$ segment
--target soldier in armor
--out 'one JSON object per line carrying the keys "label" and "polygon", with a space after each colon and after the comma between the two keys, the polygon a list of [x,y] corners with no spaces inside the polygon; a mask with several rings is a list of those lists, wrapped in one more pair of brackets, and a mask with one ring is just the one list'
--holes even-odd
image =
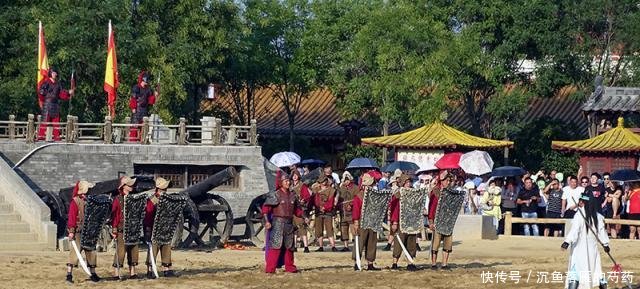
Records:
{"label": "soldier in armor", "polygon": [[299,170],[292,170],[291,177],[291,189],[296,195],[302,208],[303,208],[304,217],[299,217],[293,216],[293,222],[297,229],[297,237],[301,239],[304,247],[304,253],[310,253],[308,246],[309,241],[307,236],[308,232],[308,211],[311,199],[311,193],[306,184],[301,181],[301,176]]}
{"label": "soldier in armor", "polygon": [[[265,219],[265,228],[269,233],[269,248],[267,252],[265,273],[274,273],[278,265],[280,259],[283,258],[286,272],[297,273],[298,271],[294,263],[295,233],[295,228],[293,224],[293,216],[303,217],[303,210],[294,192],[290,191],[291,182],[286,174],[282,174],[279,178],[279,190],[269,193],[262,208]],[[271,216],[271,222],[269,217],[267,216]]]}
{"label": "soldier in armor", "polygon": [[[353,198],[352,202],[353,206],[352,211],[352,217],[353,225],[358,235],[358,241],[359,255],[362,255],[363,251],[365,254],[365,258],[368,264],[366,269],[369,271],[376,271],[381,270],[373,266],[376,258],[377,242],[377,232],[370,228],[362,229],[360,226],[362,218],[363,196],[364,191],[375,186],[375,178],[368,173],[364,173],[361,178],[361,183],[362,187]],[[354,248],[352,256],[355,261],[356,258],[356,251]],[[359,270],[357,263],[353,265],[355,272]]]}
{"label": "soldier in armor", "polygon": [[335,244],[333,225],[335,198],[336,191],[332,186],[328,176],[323,174],[318,178],[317,182],[319,185],[315,186],[314,196],[315,218],[315,234],[319,248],[315,251],[320,252],[324,251],[323,246],[324,238],[323,238],[325,230],[333,252],[337,251]]}
{"label": "soldier in armor", "polygon": [[[69,240],[75,240],[77,246],[80,246],[81,238],[80,238],[85,215],[85,204],[86,194],[89,188],[91,188],[95,185],[83,180],[76,183],[73,194],[73,198],[69,206],[67,228]],[[101,281],[95,271],[97,260],[97,255],[95,251],[89,250],[79,247],[79,250],[84,251],[87,260],[87,264],[91,273],[90,279],[94,282]],[[72,275],[72,268],[78,266],[78,257],[74,250],[70,250],[70,259],[68,264],[67,262],[67,272],[66,281],[73,284]]]}
{"label": "soldier in armor", "polygon": [[[56,123],[60,121],[60,100],[69,100],[70,94],[74,93],[73,89],[68,91],[63,89],[59,81],[57,81],[58,71],[51,67],[48,72],[48,77],[40,87],[39,95],[42,105],[41,109],[42,119],[43,122],[52,122]],[[60,132],[58,124],[53,124],[53,137],[54,141],[60,141]],[[47,125],[40,125],[38,132],[38,140],[44,140]]]}
{"label": "soldier in armor", "polygon": [[[155,217],[157,206],[160,201],[160,196],[166,192],[170,182],[164,178],[158,177],[155,181],[155,193],[148,199],[145,211],[144,225],[145,239],[147,242],[151,242],[151,238],[153,230]],[[154,256],[153,260],[160,250],[161,260],[161,264],[163,268],[163,273],[164,277],[177,277],[171,268],[172,264],[171,255],[171,244],[161,244],[153,243],[152,248],[152,252],[149,252]],[[147,278],[154,280],[155,276],[152,272],[150,256],[147,256]]]}
{"label": "soldier in armor", "polygon": [[454,176],[445,170],[439,176],[439,184],[432,192],[430,204],[429,219],[429,225],[433,233],[431,248],[432,269],[437,269],[436,262],[438,253],[441,243],[443,244],[443,259],[441,269],[448,269],[448,262],[449,256],[452,251],[453,240],[452,235],[455,224],[463,202],[465,193],[461,190],[457,191],[452,188],[452,180]]}
{"label": "soldier in armor", "polygon": [[[125,245],[124,240],[124,200],[125,196],[132,192],[136,179],[125,176],[120,179],[120,181],[118,189],[119,193],[117,197],[115,197],[112,206],[111,216],[112,234],[113,238],[116,239],[118,249],[114,257],[113,267],[117,270],[119,266],[123,266],[124,258],[126,253],[128,262],[130,279],[138,279],[135,268],[138,264],[138,256],[139,252],[138,245]],[[117,276],[118,272],[116,270],[115,275]]]}
{"label": "soldier in armor", "polygon": [[345,171],[342,176],[342,180],[339,187],[339,201],[340,223],[341,240],[344,242],[344,248],[340,251],[347,252],[349,251],[349,237],[351,233],[354,237],[356,233],[353,224],[352,216],[353,208],[352,200],[359,191],[357,187],[353,182],[353,176],[347,171]]}
{"label": "soldier in armor", "polygon": [[[401,232],[399,224],[400,218],[400,189],[411,189],[412,187],[411,179],[407,174],[402,174],[396,181],[399,187],[398,191],[394,192],[390,206],[392,223],[396,225],[396,234],[399,234],[400,238],[399,238],[405,246],[409,254],[413,258],[415,258],[417,250],[417,234],[410,234],[403,232]],[[402,248],[397,239],[393,246],[393,263],[391,267],[392,270],[397,270],[398,266],[397,263],[402,254]],[[406,270],[413,271],[417,270],[417,267],[413,264],[409,264]]]}
{"label": "soldier in armor", "polygon": [[[129,105],[132,112],[131,124],[142,124],[144,116],[148,116],[149,106],[154,105],[157,97],[158,96],[157,91],[153,91],[149,85],[150,83],[150,76],[147,71],[143,71],[139,74],[137,83],[132,88],[132,95],[130,99]],[[135,141],[142,137],[138,135],[138,128],[132,128],[130,131],[130,140]]]}

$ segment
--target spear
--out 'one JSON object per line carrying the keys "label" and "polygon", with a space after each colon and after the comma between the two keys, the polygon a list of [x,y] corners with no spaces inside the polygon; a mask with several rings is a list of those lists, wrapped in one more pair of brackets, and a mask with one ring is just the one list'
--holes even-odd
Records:
{"label": "spear", "polygon": [[75,76],[74,74],[75,72],[72,68],[72,72],[70,80],[70,89],[72,92],[71,94],[70,92],[69,105],[69,114],[71,115],[73,108],[73,104],[72,99],[75,93],[76,85]]}

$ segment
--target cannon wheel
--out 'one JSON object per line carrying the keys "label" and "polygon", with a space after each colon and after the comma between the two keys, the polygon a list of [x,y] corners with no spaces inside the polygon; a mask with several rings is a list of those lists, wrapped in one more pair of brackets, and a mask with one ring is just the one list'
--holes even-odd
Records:
{"label": "cannon wheel", "polygon": [[246,224],[246,229],[245,236],[249,236],[249,238],[254,245],[262,248],[265,246],[266,238],[266,231],[264,227],[264,223],[262,211],[262,205],[264,204],[266,196],[262,195],[253,200],[250,205],[247,214],[245,218]]}
{"label": "cannon wheel", "polygon": [[[176,236],[181,237],[181,241],[178,246],[182,248],[187,248],[194,242],[199,246],[203,246],[207,244],[204,240],[205,236],[209,233],[209,238],[208,242],[211,246],[221,246],[227,242],[231,234],[233,226],[233,216],[231,208],[227,201],[222,197],[217,195],[209,194],[206,200],[196,205],[191,199],[187,205],[192,212],[197,212],[199,219],[199,224],[193,224],[187,223],[177,230]],[[197,228],[198,232],[189,229],[190,227]]]}

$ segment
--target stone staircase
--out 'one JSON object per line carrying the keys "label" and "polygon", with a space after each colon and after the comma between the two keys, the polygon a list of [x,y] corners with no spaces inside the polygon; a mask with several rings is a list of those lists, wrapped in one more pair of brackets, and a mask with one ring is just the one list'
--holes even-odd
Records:
{"label": "stone staircase", "polygon": [[56,246],[56,227],[54,223],[50,221],[50,210],[37,195],[15,171],[0,157],[0,251],[32,251],[55,250]]}
{"label": "stone staircase", "polygon": [[4,251],[11,250],[42,250],[48,246],[46,244],[38,241],[38,235],[32,231],[29,224],[21,220],[21,215],[15,212],[12,204],[5,202],[4,196],[0,195],[0,250]]}

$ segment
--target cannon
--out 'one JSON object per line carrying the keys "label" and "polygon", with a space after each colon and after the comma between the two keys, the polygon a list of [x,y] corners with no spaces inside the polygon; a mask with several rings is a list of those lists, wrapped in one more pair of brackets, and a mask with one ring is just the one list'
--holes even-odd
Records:
{"label": "cannon", "polygon": [[[238,240],[249,240],[257,246],[264,246],[264,228],[261,208],[267,194],[262,194],[253,199],[246,214],[235,219],[230,205],[224,198],[216,194],[210,193],[211,190],[221,185],[234,177],[238,173],[234,167],[230,166],[225,169],[216,173],[201,181],[179,192],[188,196],[188,201],[183,214],[184,218],[183,226],[178,227],[173,243],[174,247],[187,248],[194,246],[218,246],[227,242],[231,237],[234,225],[245,225],[244,233],[232,238]],[[62,188],[58,193],[42,191],[37,194],[51,209],[51,219],[58,225],[58,239],[66,236],[66,227],[67,211],[72,198],[73,187]],[[108,181],[97,182],[95,186],[89,190],[87,194],[117,194],[118,179],[106,180]],[[154,177],[149,175],[136,175],[137,181],[134,190],[134,194],[154,190]],[[108,239],[101,244],[108,245]],[[104,238],[110,238],[107,233]],[[208,234],[208,241],[204,240]]]}

